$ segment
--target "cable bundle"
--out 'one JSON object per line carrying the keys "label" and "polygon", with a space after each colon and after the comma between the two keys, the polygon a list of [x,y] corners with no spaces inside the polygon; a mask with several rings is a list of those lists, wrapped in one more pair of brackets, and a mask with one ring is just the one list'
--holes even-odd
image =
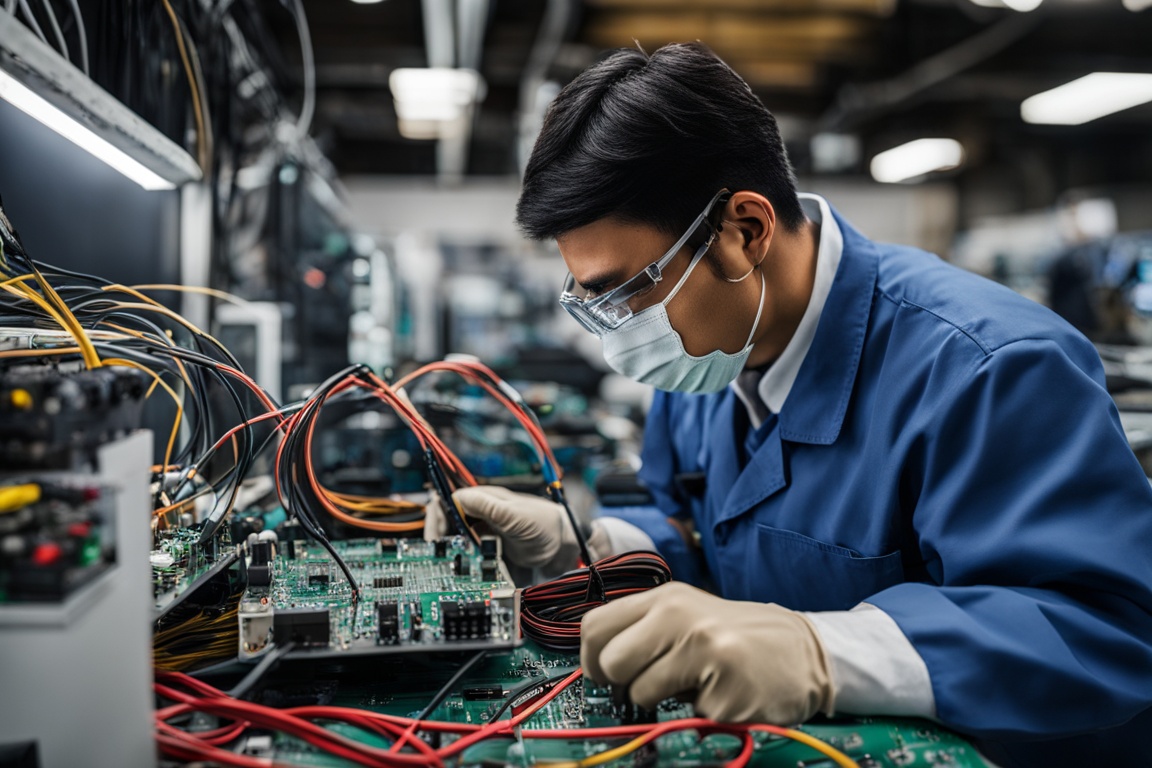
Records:
{"label": "cable bundle", "polygon": [[587,612],[600,605],[627,595],[648,590],[671,580],[671,572],[666,562],[657,554],[649,552],[629,552],[603,559],[595,564],[595,571],[603,581],[603,600],[595,599],[595,584],[588,568],[574,570],[550,581],[525,588],[521,596],[521,627],[524,634],[543,647],[562,652],[575,652],[579,650],[580,638],[580,621]]}
{"label": "cable bundle", "polygon": [[[552,768],[590,768],[627,756],[664,735],[684,731],[693,731],[701,738],[719,732],[740,738],[740,751],[725,765],[729,768],[746,768],[757,749],[753,733],[762,732],[804,743],[843,768],[858,768],[857,764],[842,752],[802,731],[763,724],[725,724],[701,718],[687,718],[656,723],[580,729],[545,729],[520,727],[582,677],[582,670],[578,669],[545,682],[552,686],[524,703],[524,708],[507,719],[495,719],[484,725],[407,718],[361,709],[331,706],[304,706],[280,710],[231,697],[220,690],[184,674],[157,671],[155,691],[162,698],[177,703],[158,709],[155,715],[157,741],[161,752],[171,758],[247,768],[266,768],[269,762],[230,750],[251,729],[283,733],[309,743],[321,753],[340,757],[356,765],[413,768],[437,768],[465,761],[464,754],[472,746],[495,739],[589,741],[631,739],[622,745],[607,748],[578,761],[551,763]],[[346,724],[393,742],[390,748],[375,747],[320,726],[321,722]],[[197,712],[221,718],[219,726],[210,730],[187,731],[170,722]],[[433,734],[448,742],[436,749],[419,737],[418,732]]]}
{"label": "cable bundle", "polygon": [[548,443],[542,427],[534,414],[517,391],[486,366],[477,361],[465,360],[447,360],[442,362],[431,363],[399,380],[395,386],[399,389],[424,376],[436,372],[451,372],[479,385],[513,415],[530,438],[539,455],[549,497],[564,508],[568,521],[574,532],[581,554],[582,562],[588,565],[591,595],[602,602],[606,599],[604,585],[588,549],[587,539],[568,502],[562,486],[562,470]]}
{"label": "cable bundle", "polygon": [[317,388],[313,393],[284,424],[285,437],[276,453],[276,489],[285,510],[296,515],[307,532],[325,548],[341,568],[352,587],[354,597],[358,594],[356,583],[348,567],[330,544],[316,513],[321,510],[346,524],[379,532],[416,532],[423,527],[423,519],[396,522],[365,519],[364,514],[408,512],[420,512],[422,506],[383,499],[352,496],[331,491],[320,483],[313,463],[312,448],[318,418],[325,404],[336,399],[358,396],[373,398],[392,409],[413,433],[424,451],[433,482],[447,511],[475,539],[451,497],[452,490],[463,485],[474,485],[476,481],[456,456],[449,450],[408,402],[366,366],[354,365],[331,377]]}

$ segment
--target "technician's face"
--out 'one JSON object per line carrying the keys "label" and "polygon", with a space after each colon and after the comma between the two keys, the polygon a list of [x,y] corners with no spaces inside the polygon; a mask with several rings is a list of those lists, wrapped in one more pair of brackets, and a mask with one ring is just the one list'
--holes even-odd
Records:
{"label": "technician's face", "polygon": [[[580,290],[586,290],[590,299],[621,285],[656,261],[674,245],[677,239],[652,227],[605,218],[571,231],[557,238],[559,249]],[[703,356],[717,349],[730,353],[739,352],[748,338],[751,316],[742,295],[748,292],[744,284],[734,285],[718,277],[708,265],[711,261],[705,257],[666,307],[670,322],[681,338],[687,353],[696,356]],[[664,271],[662,280],[652,288],[636,296],[630,305],[634,313],[655,305],[666,297],[683,275],[693,256],[693,246],[684,246],[675,256]],[[712,250],[724,248],[728,239],[735,242],[740,237],[732,227],[724,227]],[[759,298],[759,281],[745,281],[754,284],[753,303]]]}

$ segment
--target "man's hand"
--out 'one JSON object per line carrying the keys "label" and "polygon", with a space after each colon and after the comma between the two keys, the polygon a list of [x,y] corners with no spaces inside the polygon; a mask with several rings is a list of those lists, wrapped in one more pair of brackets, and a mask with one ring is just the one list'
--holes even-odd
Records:
{"label": "man's hand", "polygon": [[[452,496],[468,516],[485,522],[490,529],[502,538],[504,555],[509,562],[521,566],[540,569],[546,579],[576,568],[580,554],[578,542],[562,506],[538,496],[517,493],[497,486],[478,486],[458,489]],[[594,531],[589,543],[591,554],[597,558],[596,545],[597,536]]]}
{"label": "man's hand", "polygon": [[684,694],[693,698],[698,714],[719,721],[789,725],[803,722],[819,711],[831,712],[834,699],[829,660],[814,628],[803,615],[774,604],[728,601],[681,583],[672,582],[639,594],[625,597],[589,612],[582,621],[581,663],[586,674],[597,682],[629,686],[629,695],[634,703],[652,709],[663,699]]}

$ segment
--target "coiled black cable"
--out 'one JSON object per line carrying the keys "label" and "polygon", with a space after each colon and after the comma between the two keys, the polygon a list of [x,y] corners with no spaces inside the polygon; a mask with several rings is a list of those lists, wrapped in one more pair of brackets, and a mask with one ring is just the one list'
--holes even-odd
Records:
{"label": "coiled black cable", "polygon": [[521,627],[523,634],[545,648],[568,653],[578,651],[580,642],[580,623],[583,616],[594,608],[624,596],[648,590],[671,580],[671,571],[665,560],[656,553],[635,551],[609,557],[595,563],[594,573],[603,581],[604,601],[590,599],[592,572],[587,568],[576,569],[547,582],[525,588],[521,596]]}

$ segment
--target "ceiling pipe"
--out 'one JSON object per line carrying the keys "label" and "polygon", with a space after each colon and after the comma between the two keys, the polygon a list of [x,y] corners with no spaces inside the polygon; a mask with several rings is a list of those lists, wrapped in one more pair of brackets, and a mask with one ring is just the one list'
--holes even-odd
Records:
{"label": "ceiling pipe", "polygon": [[[483,41],[489,13],[489,0],[422,0],[422,5],[428,66],[435,68],[461,68],[479,70],[483,51]],[[437,140],[437,177],[443,184],[456,184],[462,181],[466,170],[475,109],[475,103],[465,107],[462,129]]]}
{"label": "ceiling pipe", "polygon": [[548,0],[538,35],[532,47],[520,82],[518,164],[522,175],[543,122],[545,112],[555,94],[554,89],[546,89],[548,69],[556,58],[574,12],[575,0]]}
{"label": "ceiling pipe", "polygon": [[1044,17],[1044,13],[1015,14],[952,47],[919,62],[899,75],[887,80],[859,85],[850,83],[841,88],[834,103],[817,121],[816,132],[832,132],[850,130],[867,117],[889,111],[923,93],[932,87],[981,63],[1023,38],[1040,24]]}
{"label": "ceiling pipe", "polygon": [[455,23],[452,0],[422,0],[425,45],[429,68],[456,66],[455,55],[456,48],[455,35]]}

